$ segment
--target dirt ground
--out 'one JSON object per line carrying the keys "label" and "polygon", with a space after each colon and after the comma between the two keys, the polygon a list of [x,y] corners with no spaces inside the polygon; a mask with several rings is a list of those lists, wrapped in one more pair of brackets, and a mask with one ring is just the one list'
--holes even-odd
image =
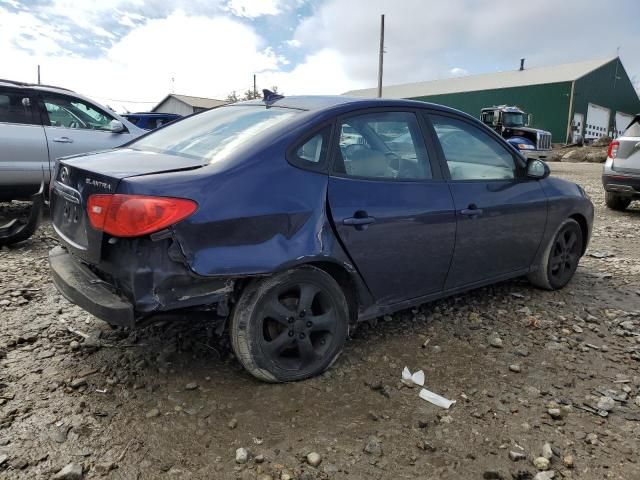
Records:
{"label": "dirt ground", "polygon": [[[135,331],[115,330],[62,299],[53,286],[47,270],[47,250],[57,243],[48,224],[29,242],[0,251],[0,478],[48,479],[67,466],[57,478],[76,478],[79,469],[86,478],[133,479],[171,478],[188,479],[512,479],[553,478],[551,473],[537,473],[546,453],[556,479],[640,479],[640,202],[624,213],[604,209],[599,164],[551,163],[552,173],[583,184],[596,206],[595,233],[573,281],[562,292],[541,292],[519,279],[409,310],[360,327],[333,368],[319,378],[284,386],[259,383],[242,370],[225,345],[203,324],[162,324]],[[447,411],[418,398],[418,389],[403,386],[399,379],[404,366],[425,371],[427,388],[457,402]],[[247,463],[236,463],[236,449],[248,449]],[[311,451],[320,455],[309,462],[306,457]]]}

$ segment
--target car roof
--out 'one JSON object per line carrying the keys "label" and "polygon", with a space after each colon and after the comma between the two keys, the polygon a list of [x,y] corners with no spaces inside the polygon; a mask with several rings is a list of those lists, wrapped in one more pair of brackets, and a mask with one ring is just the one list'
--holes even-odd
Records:
{"label": "car roof", "polygon": [[0,79],[0,86],[19,88],[26,88],[45,91],[60,93],[76,93],[71,90],[66,88],[49,85],[41,84],[35,84],[4,79]]}
{"label": "car roof", "polygon": [[261,99],[235,103],[228,106],[255,105],[260,105],[273,106],[310,111],[317,111],[344,106],[351,106],[360,108],[381,107],[416,107],[425,108],[425,106],[440,110],[454,110],[443,106],[419,101],[399,99],[391,99],[369,98],[342,96],[284,96],[275,100],[266,102]]}

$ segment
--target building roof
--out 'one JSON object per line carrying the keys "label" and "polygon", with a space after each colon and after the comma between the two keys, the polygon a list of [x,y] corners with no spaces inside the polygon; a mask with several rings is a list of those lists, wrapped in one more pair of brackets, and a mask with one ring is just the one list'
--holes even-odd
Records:
{"label": "building roof", "polygon": [[186,95],[176,94],[169,94],[151,110],[154,111],[169,98],[172,97],[190,106],[197,108],[202,108],[206,109],[215,107],[223,105],[229,102],[228,101],[203,97],[199,97]]}
{"label": "building roof", "polygon": [[[603,59],[597,59],[558,65],[529,68],[522,70],[517,70],[449,78],[445,79],[386,86],[382,90],[382,96],[388,98],[412,98],[426,96],[524,86],[575,81],[618,57]],[[377,95],[377,88],[354,90],[345,93],[344,95],[362,97],[373,97]]]}

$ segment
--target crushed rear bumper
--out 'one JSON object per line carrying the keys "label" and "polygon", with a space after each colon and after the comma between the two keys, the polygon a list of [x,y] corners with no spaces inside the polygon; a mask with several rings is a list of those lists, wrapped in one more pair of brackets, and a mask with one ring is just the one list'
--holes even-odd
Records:
{"label": "crushed rear bumper", "polygon": [[113,325],[124,326],[134,326],[135,320],[134,305],[121,297],[105,282],[61,247],[55,247],[49,253],[49,261],[54,284],[60,293],[71,302],[77,305],[97,317]]}

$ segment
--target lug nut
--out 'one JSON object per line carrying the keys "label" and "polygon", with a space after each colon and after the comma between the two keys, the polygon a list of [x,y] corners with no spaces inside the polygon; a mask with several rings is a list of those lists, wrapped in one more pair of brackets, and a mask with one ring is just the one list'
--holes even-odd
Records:
{"label": "lug nut", "polygon": [[293,337],[294,335],[294,331],[292,330],[291,329],[288,333],[289,337]]}
{"label": "lug nut", "polygon": [[299,336],[300,339],[304,339],[305,338],[305,334],[304,333],[300,333]]}
{"label": "lug nut", "polygon": [[306,314],[305,310],[302,310],[299,314],[299,315],[302,319]]}
{"label": "lug nut", "polygon": [[289,323],[294,323],[294,321],[295,321],[293,317],[289,317],[288,320]]}
{"label": "lug nut", "polygon": [[308,321],[306,324],[306,326],[309,328],[313,326],[311,325],[313,325],[311,321]]}

